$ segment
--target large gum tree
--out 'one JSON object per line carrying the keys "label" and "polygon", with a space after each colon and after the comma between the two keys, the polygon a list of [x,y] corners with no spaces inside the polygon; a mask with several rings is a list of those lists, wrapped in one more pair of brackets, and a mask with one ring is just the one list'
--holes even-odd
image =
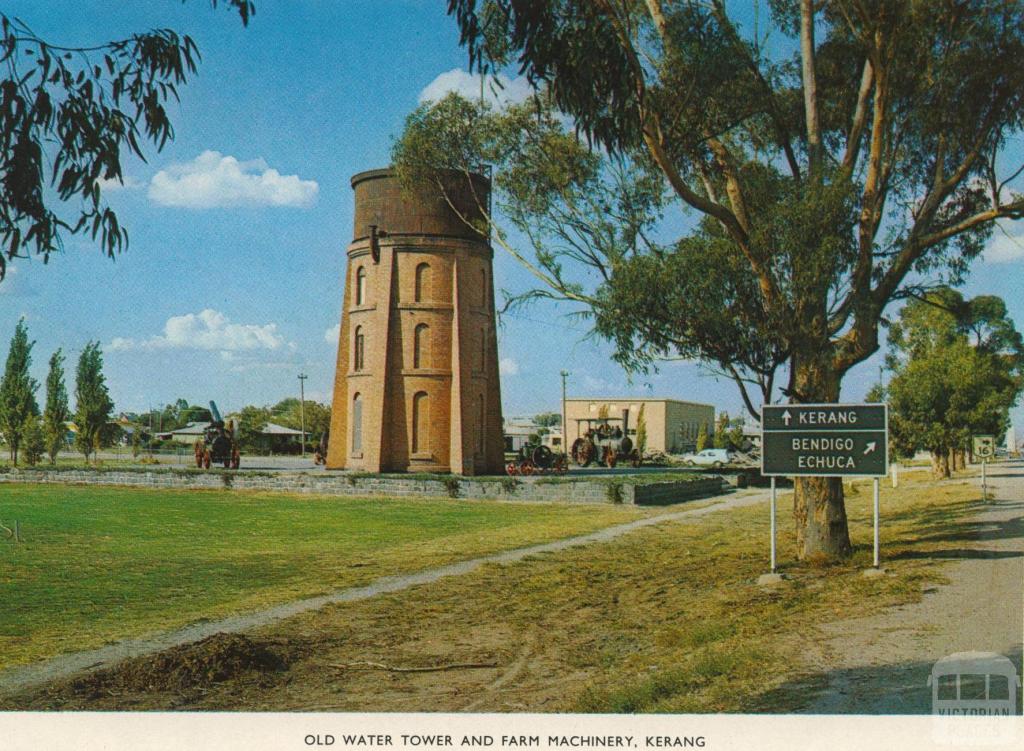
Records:
{"label": "large gum tree", "polygon": [[[1022,166],[1012,160],[1020,132],[1024,78],[1024,13],[1021,2],[992,0],[771,0],[766,8],[714,0],[449,0],[449,13],[457,22],[472,65],[482,73],[517,66],[602,154],[631,156],[655,166],[679,206],[698,218],[694,230],[663,256],[725,252],[732,270],[723,280],[752,294],[763,329],[772,331],[787,359],[789,382],[782,391],[793,402],[837,402],[844,375],[879,349],[879,327],[889,306],[941,283],[958,284],[999,221],[1021,218],[1024,202],[1013,188]],[[800,478],[796,483],[794,507],[799,557],[843,557],[851,551],[842,487],[838,479]],[[705,325],[699,315],[674,321],[683,346]],[[639,319],[633,331],[642,345],[648,327]],[[671,288],[657,293],[671,306]],[[604,283],[613,291],[617,268]]]}

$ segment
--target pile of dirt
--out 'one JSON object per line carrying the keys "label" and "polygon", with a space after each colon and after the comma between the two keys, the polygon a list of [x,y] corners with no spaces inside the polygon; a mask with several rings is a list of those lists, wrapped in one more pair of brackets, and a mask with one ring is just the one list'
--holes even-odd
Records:
{"label": "pile of dirt", "polygon": [[198,642],[168,649],[157,654],[126,660],[111,668],[99,670],[73,680],[71,688],[77,693],[92,693],[103,690],[140,691],[182,691],[210,686],[250,672],[266,673],[285,669],[287,664],[285,660],[266,646],[239,634],[218,633]]}

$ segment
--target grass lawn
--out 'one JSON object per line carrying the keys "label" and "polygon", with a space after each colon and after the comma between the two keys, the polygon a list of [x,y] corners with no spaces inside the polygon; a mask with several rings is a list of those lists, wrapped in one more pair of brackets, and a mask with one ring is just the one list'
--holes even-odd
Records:
{"label": "grass lawn", "polygon": [[[81,689],[74,681],[11,701],[7,708],[362,711],[784,712],[800,699],[808,668],[804,659],[807,643],[819,639],[818,625],[918,600],[925,585],[942,581],[946,549],[973,527],[968,520],[978,511],[978,488],[966,483],[937,484],[905,476],[898,491],[882,486],[883,561],[894,575],[867,579],[859,573],[871,560],[871,481],[848,487],[847,504],[856,551],[851,561],[822,568],[794,563],[788,493],[780,497],[780,561],[793,580],[782,587],[764,590],[753,582],[767,569],[767,504],[651,527],[607,543],[538,556],[508,566],[490,565],[473,573],[355,603],[333,605],[252,632],[251,639],[286,658],[286,670],[244,672],[187,690],[158,690],[109,682]],[[343,668],[368,661],[401,667],[494,662],[494,669],[401,673]]]}
{"label": "grass lawn", "polygon": [[347,499],[221,491],[182,491],[108,487],[0,484],[0,522],[11,528],[17,519],[24,542],[0,541],[0,669],[65,652],[98,647],[113,640],[174,628],[204,618],[214,618],[365,583],[385,575],[413,571],[491,552],[570,536],[656,512],[613,506],[571,506],[438,500]]}

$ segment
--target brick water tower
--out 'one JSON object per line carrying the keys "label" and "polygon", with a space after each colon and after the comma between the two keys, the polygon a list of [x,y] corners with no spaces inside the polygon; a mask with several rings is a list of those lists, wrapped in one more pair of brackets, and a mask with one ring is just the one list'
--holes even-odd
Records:
{"label": "brick water tower", "polygon": [[327,468],[373,472],[406,471],[450,472],[466,475],[501,473],[503,465],[503,439],[492,274],[492,251],[487,235],[478,231],[489,194],[489,181],[481,175],[443,174],[444,190],[405,191],[392,169],[359,172],[350,180],[355,194],[354,238],[348,248]]}

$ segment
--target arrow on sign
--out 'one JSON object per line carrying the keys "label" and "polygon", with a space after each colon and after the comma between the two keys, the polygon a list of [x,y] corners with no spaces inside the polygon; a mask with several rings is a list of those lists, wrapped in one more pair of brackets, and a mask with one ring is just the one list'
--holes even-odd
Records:
{"label": "arrow on sign", "polygon": [[787,427],[790,423],[792,418],[790,413],[787,409],[782,415],[782,419]]}
{"label": "arrow on sign", "polygon": [[875,451],[877,447],[877,442],[868,442],[864,452],[864,456]]}

